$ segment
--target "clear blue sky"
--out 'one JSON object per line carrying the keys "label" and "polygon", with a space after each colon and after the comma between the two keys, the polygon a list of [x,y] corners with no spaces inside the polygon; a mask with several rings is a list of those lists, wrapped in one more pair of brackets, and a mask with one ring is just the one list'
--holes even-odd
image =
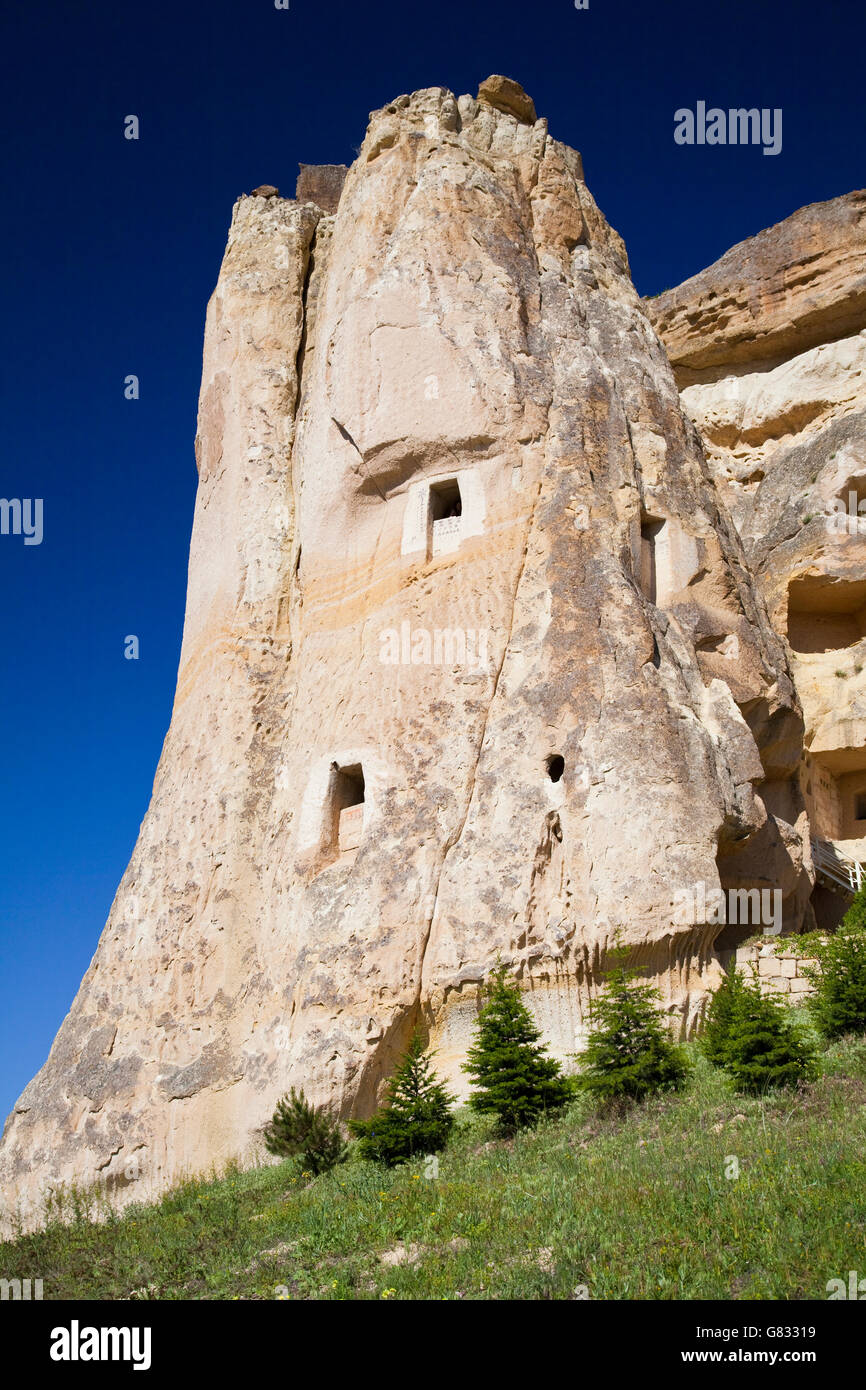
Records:
{"label": "clear blue sky", "polygon": [[[296,0],[279,12],[270,0],[149,0],[140,4],[6,0],[0,23],[3,349],[0,376],[0,496],[44,498],[44,543],[25,548],[20,537],[0,536],[2,776],[0,808],[0,1115],[42,1063],[91,957],[145,812],[170,711],[179,652],[195,482],[193,444],[205,306],[217,276],[233,200],[264,181],[291,195],[299,162],[351,162],[369,112],[399,94],[434,84],[470,93],[492,71],[522,81],[555,135],[582,150],[588,182],[605,214],[626,240],[637,287],[646,294],[677,284],[742,239],[802,206],[864,185],[863,53],[866,30],[862,1],[728,0],[723,4],[591,0],[588,11],[576,11],[572,0],[440,0],[434,5]],[[783,150],[774,158],[755,148],[678,147],[673,139],[675,109],[707,105],[783,108]],[[142,379],[138,403],[122,398],[126,373]],[[141,140],[123,140],[123,117],[140,116]],[[140,661],[123,660],[123,637],[140,636]]]}

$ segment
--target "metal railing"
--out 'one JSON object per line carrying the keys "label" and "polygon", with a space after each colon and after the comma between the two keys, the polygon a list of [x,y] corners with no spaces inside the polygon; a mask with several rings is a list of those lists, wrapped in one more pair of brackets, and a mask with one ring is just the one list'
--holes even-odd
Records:
{"label": "metal railing", "polygon": [[811,842],[813,861],[818,874],[852,895],[860,889],[864,880],[864,865],[853,860],[838,851],[831,842],[813,838]]}

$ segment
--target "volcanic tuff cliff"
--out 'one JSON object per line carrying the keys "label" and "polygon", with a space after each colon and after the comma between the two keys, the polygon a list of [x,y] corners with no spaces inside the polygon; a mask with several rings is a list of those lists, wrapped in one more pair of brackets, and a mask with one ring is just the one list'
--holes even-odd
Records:
{"label": "volcanic tuff cliff", "polygon": [[132,1197],[246,1149],[290,1083],[348,1113],[367,1113],[416,1019],[428,1030],[444,1072],[457,1080],[483,977],[499,958],[513,966],[555,1052],[573,1052],[604,954],[618,934],[687,1030],[719,975],[715,923],[676,921],[674,894],[694,883],[782,887],[788,928],[805,921],[811,887],[808,829],[797,780],[803,728],[784,643],[774,631],[694,427],[682,411],[672,368],[630,281],[626,251],[587,191],[579,154],[553,139],[517,84],[495,77],[474,98],[428,88],[375,111],[355,165],[319,180],[335,213],[265,191],[236,203],[220,278],[208,309],[196,455],[200,472],[175,708],[141,834],[92,963],[43,1069],[22,1095],[4,1132],[0,1168],[6,1200],[31,1209],[48,1180],[101,1180]]}
{"label": "volcanic tuff cliff", "polygon": [[[788,639],[793,675],[806,717],[805,749],[800,778],[813,833],[853,860],[866,862],[866,191],[862,190],[801,209],[783,222],[732,248],[714,266],[646,304],[651,318],[666,345],[680,385],[683,405],[702,433],[710,463],[740,529],[749,563],[767,602],[774,625]],[[845,907],[818,888],[813,902],[819,921],[831,926]]]}

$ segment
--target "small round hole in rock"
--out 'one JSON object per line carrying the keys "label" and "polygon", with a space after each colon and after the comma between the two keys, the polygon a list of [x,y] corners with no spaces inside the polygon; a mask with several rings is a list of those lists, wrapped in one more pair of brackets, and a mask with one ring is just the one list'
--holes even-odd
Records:
{"label": "small round hole in rock", "polygon": [[549,779],[553,782],[557,782],[561,780],[564,770],[564,758],[558,754],[548,756],[546,764]]}

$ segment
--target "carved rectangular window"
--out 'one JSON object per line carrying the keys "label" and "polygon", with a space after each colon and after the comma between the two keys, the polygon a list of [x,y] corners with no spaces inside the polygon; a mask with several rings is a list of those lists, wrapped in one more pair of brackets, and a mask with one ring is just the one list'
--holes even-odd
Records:
{"label": "carved rectangular window", "polygon": [[462,513],[462,499],[458,479],[451,479],[432,484],[430,488],[429,501],[429,513],[432,530],[431,543],[431,552],[433,556],[455,549],[459,545],[463,530]]}
{"label": "carved rectangular window", "polygon": [[330,792],[332,819],[332,841],[341,855],[358,849],[363,830],[365,793],[364,773],[360,764],[349,767],[334,767],[330,785]]}
{"label": "carved rectangular window", "polygon": [[647,599],[653,603],[657,603],[659,588],[658,564],[659,564],[658,543],[666,525],[665,519],[643,516],[641,522],[640,573],[639,580],[642,591]]}

